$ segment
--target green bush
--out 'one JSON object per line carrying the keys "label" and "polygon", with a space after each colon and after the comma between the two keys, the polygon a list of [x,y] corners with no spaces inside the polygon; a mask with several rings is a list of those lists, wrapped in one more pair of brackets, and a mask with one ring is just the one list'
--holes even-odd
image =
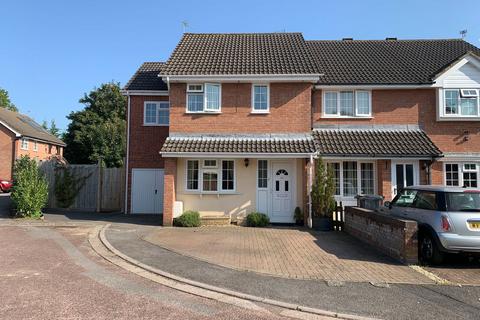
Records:
{"label": "green bush", "polygon": [[74,174],[70,168],[66,167],[56,168],[55,177],[55,197],[58,205],[62,208],[68,208],[72,206],[79,191],[82,189],[86,182],[86,179],[91,176],[91,174],[86,177],[78,177]]}
{"label": "green bush", "polygon": [[247,226],[252,227],[264,227],[268,226],[270,222],[269,217],[265,214],[257,212],[251,212],[247,217]]}
{"label": "green bush", "polygon": [[187,211],[177,218],[175,218],[173,222],[174,226],[183,227],[199,227],[201,223],[200,220],[200,216],[198,212],[196,211]]}
{"label": "green bush", "polygon": [[46,178],[40,171],[35,160],[31,159],[27,156],[23,156],[16,161],[14,167],[14,184],[12,190],[11,198],[16,209],[17,216],[37,218],[43,215],[41,211],[46,204],[48,199],[48,184]]}

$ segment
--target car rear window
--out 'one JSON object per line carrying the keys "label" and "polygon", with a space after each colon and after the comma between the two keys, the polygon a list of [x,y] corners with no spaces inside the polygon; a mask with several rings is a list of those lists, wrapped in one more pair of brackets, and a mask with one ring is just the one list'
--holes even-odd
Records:
{"label": "car rear window", "polygon": [[447,209],[449,211],[469,211],[480,212],[480,192],[471,192],[465,191],[467,192],[453,193],[446,193],[446,197]]}

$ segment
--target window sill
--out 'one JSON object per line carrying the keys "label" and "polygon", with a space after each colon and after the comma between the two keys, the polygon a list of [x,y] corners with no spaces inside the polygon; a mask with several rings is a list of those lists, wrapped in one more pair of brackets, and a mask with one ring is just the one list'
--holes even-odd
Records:
{"label": "window sill", "polygon": [[480,117],[478,116],[443,116],[439,117],[438,121],[480,121]]}
{"label": "window sill", "polygon": [[185,191],[181,194],[190,195],[198,195],[202,196],[207,195],[214,195],[218,196],[223,195],[240,195],[241,193],[234,191],[216,191],[212,192],[206,191]]}
{"label": "window sill", "polygon": [[268,111],[252,111],[249,113],[254,114],[258,114],[262,115],[263,114],[270,114],[270,112]]}
{"label": "window sill", "polygon": [[321,118],[326,119],[372,119],[375,117],[371,116],[342,116],[326,115],[322,115]]}
{"label": "window sill", "polygon": [[168,124],[145,124],[144,122],[143,126],[146,127],[167,127],[170,125]]}
{"label": "window sill", "polygon": [[221,111],[205,111],[197,112],[187,111],[184,113],[189,114],[198,114],[205,115],[212,114],[216,115],[217,114],[221,114]]}

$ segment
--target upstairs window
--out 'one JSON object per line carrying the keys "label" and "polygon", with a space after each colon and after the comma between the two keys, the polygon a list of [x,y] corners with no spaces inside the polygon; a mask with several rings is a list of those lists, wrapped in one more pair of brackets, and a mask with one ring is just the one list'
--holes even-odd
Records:
{"label": "upstairs window", "polygon": [[144,125],[153,126],[169,126],[169,102],[162,101],[160,102],[145,102],[144,107]]}
{"label": "upstairs window", "polygon": [[26,150],[28,150],[29,144],[29,143],[28,139],[24,138],[22,138],[21,141],[21,149]]}
{"label": "upstairs window", "polygon": [[33,149],[34,151],[38,151],[38,145],[37,141],[34,141],[33,144]]}
{"label": "upstairs window", "polygon": [[360,117],[371,116],[371,95],[370,91],[358,90],[353,91],[325,91],[323,98],[323,108],[324,116],[329,117]]}
{"label": "upstairs window", "polygon": [[479,90],[475,89],[445,89],[444,94],[444,114],[447,116],[479,116]]}
{"label": "upstairs window", "polygon": [[267,85],[258,85],[256,84],[252,86],[252,113],[268,113],[269,111],[269,86]]}
{"label": "upstairs window", "polygon": [[187,84],[187,112],[191,113],[212,112],[220,112],[221,108],[221,85],[219,84],[205,83],[207,84]]}

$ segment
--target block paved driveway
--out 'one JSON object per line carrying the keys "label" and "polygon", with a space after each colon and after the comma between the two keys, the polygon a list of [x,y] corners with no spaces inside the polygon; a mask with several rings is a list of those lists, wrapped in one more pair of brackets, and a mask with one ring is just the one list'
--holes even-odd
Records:
{"label": "block paved driveway", "polygon": [[310,232],[303,229],[275,228],[253,228],[229,226],[223,227],[179,228],[163,228],[153,231],[145,236],[144,240],[172,251],[219,265],[240,270],[246,270],[285,278],[314,279],[351,282],[377,282],[426,284],[434,282],[430,279],[407,266],[398,263],[388,257],[377,252],[353,238],[341,232]]}

